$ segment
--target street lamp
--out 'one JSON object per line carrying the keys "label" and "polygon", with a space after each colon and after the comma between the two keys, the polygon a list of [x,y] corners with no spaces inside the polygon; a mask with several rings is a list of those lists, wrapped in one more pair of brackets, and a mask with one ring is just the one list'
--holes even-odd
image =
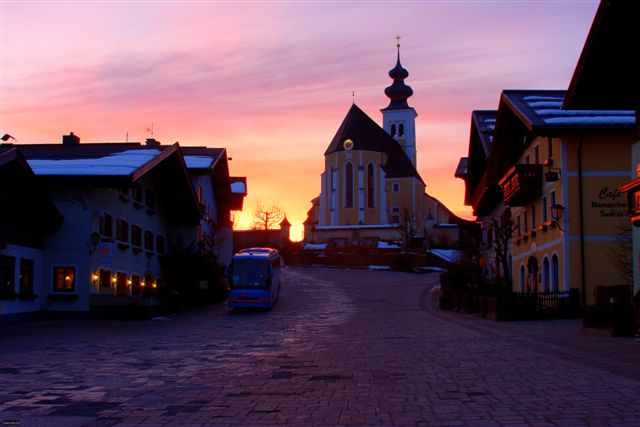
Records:
{"label": "street lamp", "polygon": [[556,222],[557,225],[560,230],[564,231],[564,230],[561,225],[564,212],[566,208],[563,206],[559,204],[555,204],[550,207],[551,215],[552,219]]}

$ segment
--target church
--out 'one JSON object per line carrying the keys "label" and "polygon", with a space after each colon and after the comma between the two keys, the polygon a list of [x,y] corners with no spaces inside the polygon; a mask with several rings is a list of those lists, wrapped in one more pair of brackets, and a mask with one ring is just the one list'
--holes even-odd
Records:
{"label": "church", "polygon": [[390,102],[382,111],[382,127],[354,103],[350,108],[325,152],[325,168],[321,175],[321,193],[312,202],[305,225],[305,242],[326,244],[334,248],[357,247],[387,247],[390,243],[421,245],[427,246],[437,240],[445,246],[453,244],[459,237],[458,225],[461,221],[439,201],[426,193],[426,183],[417,170],[416,111],[407,103],[414,90],[404,82],[410,73],[400,63],[400,46],[398,42],[396,66],[388,72],[393,82],[384,91]]}

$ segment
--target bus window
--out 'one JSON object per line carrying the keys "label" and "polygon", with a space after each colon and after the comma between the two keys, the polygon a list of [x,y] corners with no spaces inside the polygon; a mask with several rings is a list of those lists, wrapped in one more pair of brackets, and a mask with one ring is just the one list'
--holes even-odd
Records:
{"label": "bus window", "polygon": [[231,279],[230,286],[233,288],[257,288],[269,286],[269,263],[264,260],[254,259],[244,259],[242,260],[234,260],[231,267]]}

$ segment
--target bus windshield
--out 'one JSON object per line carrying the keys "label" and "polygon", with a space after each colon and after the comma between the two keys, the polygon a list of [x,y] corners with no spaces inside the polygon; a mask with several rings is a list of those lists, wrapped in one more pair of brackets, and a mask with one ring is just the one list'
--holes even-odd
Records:
{"label": "bus windshield", "polygon": [[267,283],[269,261],[264,260],[254,259],[245,259],[243,260],[234,260],[231,269],[231,277],[230,286],[234,288],[253,287],[265,287]]}

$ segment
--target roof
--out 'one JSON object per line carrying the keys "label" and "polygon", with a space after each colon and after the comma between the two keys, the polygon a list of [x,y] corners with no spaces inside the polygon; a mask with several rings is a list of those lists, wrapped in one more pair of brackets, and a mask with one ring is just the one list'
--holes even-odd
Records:
{"label": "roof", "polygon": [[616,109],[640,109],[640,78],[636,65],[637,53],[640,49],[640,38],[637,33],[640,22],[640,2],[625,0],[605,0],[600,3],[570,83],[564,104],[565,108],[580,109],[586,108],[595,109],[599,108]]}
{"label": "roof", "polygon": [[338,151],[345,151],[343,144],[344,139],[351,139],[354,143],[353,150],[359,150],[379,152],[386,154],[387,158],[386,162],[382,167],[388,178],[414,177],[424,184],[421,177],[399,143],[357,106],[353,103],[326,151],[325,156]]}
{"label": "roof", "polygon": [[454,176],[465,179],[465,203],[470,205],[474,193],[481,178],[486,166],[486,162],[492,147],[497,114],[497,110],[476,110],[472,112],[471,119],[468,153],[466,158],[461,158],[459,168],[461,167],[463,159],[467,159],[463,176],[458,170]]}
{"label": "roof", "polygon": [[476,110],[472,112],[472,122],[478,135],[480,144],[481,143],[485,156],[488,156],[492,145],[497,113],[497,110]]}
{"label": "roof", "polygon": [[464,179],[467,173],[468,165],[468,157],[461,157],[455,171],[454,175],[456,178],[460,178]]}
{"label": "roof", "polygon": [[226,156],[226,150],[222,148],[196,147],[192,146],[184,146],[186,147],[181,147],[187,168],[191,171],[198,170],[207,171],[214,167],[215,164],[222,156]]}
{"label": "roof", "polygon": [[527,127],[530,131],[540,133],[557,130],[586,129],[591,129],[635,127],[635,111],[631,110],[564,110],[562,107],[566,91],[558,90],[505,90],[502,94],[501,101],[513,111]]}

